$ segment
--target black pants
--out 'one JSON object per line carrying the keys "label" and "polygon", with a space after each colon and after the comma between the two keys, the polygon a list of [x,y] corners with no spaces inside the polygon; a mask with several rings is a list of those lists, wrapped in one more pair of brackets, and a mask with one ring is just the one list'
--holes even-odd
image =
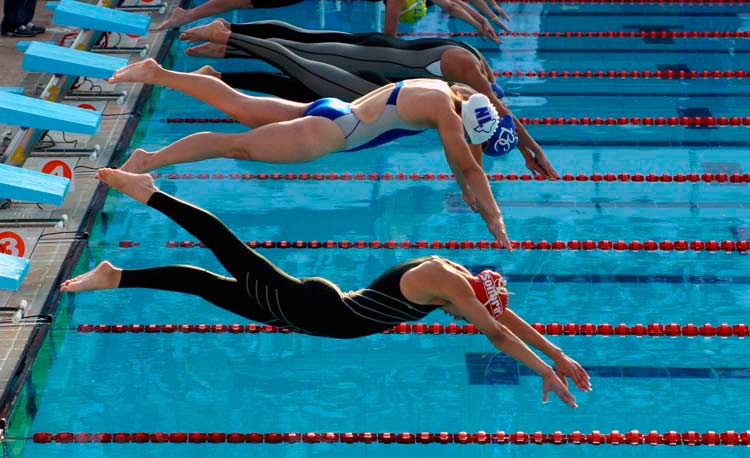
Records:
{"label": "black pants", "polygon": [[163,213],[205,244],[234,278],[225,277],[194,266],[176,265],[145,269],[123,270],[119,288],[136,287],[172,291],[196,295],[220,307],[249,319],[274,324],[286,325],[264,306],[267,302],[264,296],[261,304],[256,296],[257,284],[264,285],[259,295],[265,294],[265,285],[272,285],[274,289],[281,290],[286,298],[301,296],[302,282],[284,272],[264,257],[249,247],[234,235],[230,229],[211,213],[162,192],[156,192],[146,204]]}
{"label": "black pants", "polygon": [[35,12],[36,0],[4,0],[4,15],[1,26],[2,32],[11,32],[21,25],[25,25],[32,21]]}

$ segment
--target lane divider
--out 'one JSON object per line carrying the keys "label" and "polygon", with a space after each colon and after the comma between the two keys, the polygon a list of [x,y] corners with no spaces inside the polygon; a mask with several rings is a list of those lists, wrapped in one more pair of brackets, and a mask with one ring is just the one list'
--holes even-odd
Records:
{"label": "lane divider", "polygon": [[[640,125],[655,126],[711,127],[750,127],[750,116],[690,117],[686,116],[658,117],[609,117],[605,118],[599,117],[587,117],[557,117],[533,118],[523,117],[517,118],[524,124],[551,125],[583,125],[606,126]],[[210,124],[224,123],[233,124],[239,123],[231,118],[197,118],[187,117],[185,118],[165,118],[162,122],[171,123],[187,123]]]}
{"label": "lane divider", "polygon": [[612,4],[648,4],[671,5],[698,5],[721,6],[726,4],[733,5],[750,3],[750,0],[507,0],[508,3],[589,3]]}
{"label": "lane divider", "polygon": [[[369,181],[386,180],[435,181],[453,180],[455,175],[446,173],[382,173],[346,172],[342,173],[261,173],[257,174],[247,173],[202,173],[194,174],[190,173],[150,174],[154,179],[183,180],[259,180],[320,181],[326,180],[354,181]],[[635,173],[616,173],[611,173],[576,174],[567,173],[561,176],[560,180],[567,182],[624,182],[641,183],[645,182],[678,183],[722,183],[737,184],[750,183],[750,172],[742,174],[712,173],[679,173],[673,174],[665,173],[658,175],[652,172],[647,174]],[[497,173],[486,175],[489,181],[559,181],[548,179],[540,175],[532,175],[527,173],[519,174],[512,173],[506,174]]]}
{"label": "lane divider", "polygon": [[403,432],[399,433],[387,432],[342,433],[330,432],[288,432],[250,433],[232,432],[228,433],[218,432],[136,432],[132,433],[124,432],[106,433],[38,432],[32,435],[33,442],[39,444],[64,443],[188,443],[215,444],[219,443],[284,444],[296,443],[317,444],[321,443],[364,444],[376,443],[413,445],[420,444],[506,444],[593,445],[644,445],[693,446],[697,445],[724,446],[750,445],[750,431],[736,432],[731,430],[720,432],[710,431],[702,433],[697,431],[679,432],[675,431],[642,433],[636,429],[625,433],[615,430],[605,434],[596,430],[590,433],[577,431],[567,434],[560,431],[549,433],[538,432],[528,433],[520,431],[509,433],[502,431],[491,433],[480,431],[476,433],[460,432],[455,433]]}
{"label": "lane divider", "polygon": [[[572,240],[567,242],[560,240],[552,242],[544,240],[538,241],[527,240],[523,241],[510,241],[514,249],[547,251],[552,250],[593,251],[656,251],[671,252],[675,251],[742,252],[750,252],[750,240],[725,240],[721,242],[714,240],[703,241],[699,240],[690,241],[684,240],[664,240],[660,242],[649,240],[643,242],[636,240],[629,242],[622,240],[613,241],[607,240]],[[467,240],[463,241],[450,240],[445,242],[437,240],[430,242],[423,240],[412,242],[407,240],[401,241],[390,240],[384,241],[347,240],[307,241],[274,241],[270,240],[260,241],[253,240],[245,242],[249,248],[282,249],[432,249],[463,250],[502,249],[500,242],[483,240],[475,242]],[[167,241],[164,246],[168,248],[205,248],[204,243],[191,241]],[[117,243],[120,248],[132,248],[140,246],[140,242],[129,240],[122,240]]]}
{"label": "lane divider", "polygon": [[750,71],[740,70],[704,70],[700,71],[694,70],[645,70],[641,71],[637,70],[563,70],[513,71],[503,70],[505,71],[495,70],[493,76],[512,77],[562,78],[643,78],[676,79],[709,78],[717,79],[722,78],[743,78],[750,77]]}
{"label": "lane divider", "polygon": [[[598,324],[590,323],[536,323],[532,325],[539,333],[552,336],[615,336],[658,337],[662,336],[673,337],[719,337],[724,338],[733,337],[744,338],[750,336],[750,326],[743,323],[732,325],[725,323],[718,325],[706,324],[699,326],[690,323],[683,325],[676,323],[653,323],[646,325],[639,323],[630,326],[623,323],[616,325],[605,323]],[[290,328],[254,323],[244,324],[229,324],[79,324],[75,330],[82,334],[158,334],[181,333],[204,334],[292,334],[297,332]],[[445,325],[437,323],[430,324],[424,323],[401,323],[379,334],[410,335],[472,335],[483,334],[475,325],[468,323],[461,325],[454,323]]]}
{"label": "lane divider", "polygon": [[[629,38],[650,39],[699,38],[750,38],[750,31],[681,31],[651,30],[649,31],[567,31],[545,32],[500,32],[496,35],[505,37],[562,38]],[[478,32],[398,32],[396,36],[425,37],[477,37],[482,35]]]}

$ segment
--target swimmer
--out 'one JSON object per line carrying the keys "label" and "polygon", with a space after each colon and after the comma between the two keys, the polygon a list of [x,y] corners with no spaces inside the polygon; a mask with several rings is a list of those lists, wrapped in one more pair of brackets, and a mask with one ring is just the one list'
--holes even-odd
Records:
{"label": "swimmer", "polygon": [[[399,22],[412,23],[421,19],[426,13],[426,8],[435,4],[448,14],[466,22],[476,29],[483,39],[489,38],[497,43],[501,42],[490,22],[470,6],[461,0],[363,0],[370,2],[386,2],[386,15],[384,33],[395,36]],[[176,28],[199,19],[216,15],[229,10],[249,8],[277,8],[301,3],[305,0],[209,0],[194,8],[187,10],[176,6],[170,17],[164,21],[158,26],[157,30]],[[494,0],[470,0],[475,4],[480,6],[483,11],[489,12],[489,16],[507,31],[511,31],[488,9],[485,1],[493,2],[495,7],[499,8]],[[500,7],[501,15],[507,20],[507,16]]]}
{"label": "swimmer", "polygon": [[[150,176],[133,174],[119,170],[101,169],[96,177],[114,188],[164,214],[207,246],[232,276],[225,277],[194,266],[178,265],[139,269],[120,269],[105,261],[92,271],[62,283],[60,289],[69,293],[120,288],[148,288],[196,295],[217,306],[250,320],[293,329],[304,334],[344,339],[357,338],[381,332],[401,322],[419,320],[438,309],[462,317],[477,326],[496,348],[524,364],[543,377],[543,401],[551,391],[571,407],[578,407],[567,386],[569,377],[582,391],[591,391],[590,378],[584,369],[507,307],[508,295],[502,275],[488,270],[474,276],[463,266],[437,256],[413,259],[392,267],[363,289],[343,293],[334,283],[319,277],[297,278],[288,274],[242,242],[220,220],[210,213],[158,190]],[[528,345],[536,347],[555,363],[554,369],[529,349]]]}
{"label": "swimmer", "polygon": [[206,75],[175,72],[164,69],[151,58],[122,68],[110,79],[110,83],[133,82],[162,85],[183,92],[211,105],[254,130],[237,134],[202,132],[190,135],[152,153],[137,148],[121,168],[126,171],[144,173],[169,165],[218,158],[229,158],[274,163],[298,163],[311,161],[336,151],[352,152],[381,145],[404,136],[415,135],[427,129],[437,129],[442,142],[446,159],[461,189],[464,201],[485,220],[489,230],[504,247],[511,249],[502,216],[493,195],[486,175],[476,158],[484,153],[492,155],[504,154],[513,149],[517,141],[513,119],[508,115],[500,117],[486,96],[460,85],[449,86],[443,81],[423,79],[408,80],[378,88],[349,104],[338,99],[328,98],[305,104],[274,98],[249,96],[236,91],[217,79]]}
{"label": "swimmer", "polygon": [[[265,72],[220,73],[206,66],[200,71],[217,77],[232,87],[270,94],[298,102],[310,102],[320,98],[333,97],[349,102],[370,92],[383,85],[409,78],[438,78],[451,82],[465,84],[488,97],[501,115],[512,114],[499,97],[501,90],[495,83],[495,78],[484,56],[473,47],[460,41],[438,38],[404,40],[377,33],[352,34],[347,32],[306,30],[280,21],[259,21],[241,24],[232,24],[223,20],[217,20],[207,25],[190,29],[179,37],[190,42],[207,41],[210,42],[187,50],[188,54],[216,57],[261,59],[284,73]],[[550,163],[541,147],[514,116],[515,125],[518,132],[518,146],[530,171],[549,179],[558,179],[559,175]],[[337,68],[333,73],[329,73],[330,66]]]}

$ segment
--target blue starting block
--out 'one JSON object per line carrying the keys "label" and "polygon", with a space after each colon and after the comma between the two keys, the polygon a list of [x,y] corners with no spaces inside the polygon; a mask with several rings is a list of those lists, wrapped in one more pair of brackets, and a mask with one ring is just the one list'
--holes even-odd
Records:
{"label": "blue starting block", "polygon": [[36,41],[24,40],[20,40],[16,42],[16,50],[21,52],[25,52],[31,44],[32,43],[43,43],[52,45],[56,43],[52,41]]}
{"label": "blue starting block", "polygon": [[0,253],[0,290],[6,290],[17,291],[28,272],[30,263],[28,259]]}
{"label": "blue starting block", "polygon": [[151,19],[150,16],[120,11],[110,8],[93,5],[72,0],[62,0],[55,6],[53,19],[56,24],[101,31],[131,34],[142,36],[147,34]]}
{"label": "blue starting block", "polygon": [[16,94],[22,94],[24,90],[24,88],[20,86],[0,86],[0,91],[2,92],[6,92]]}
{"label": "blue starting block", "polygon": [[128,64],[128,60],[54,45],[34,42],[29,46],[24,55],[22,68],[27,71],[99,78],[110,78],[116,70]]}
{"label": "blue starting block", "polygon": [[0,164],[0,198],[39,203],[44,203],[58,206],[62,204],[71,182],[66,178],[34,171],[4,164]]}
{"label": "blue starting block", "polygon": [[7,92],[0,91],[0,123],[30,128],[45,129],[92,135],[97,131],[101,118],[101,113],[93,111]]}

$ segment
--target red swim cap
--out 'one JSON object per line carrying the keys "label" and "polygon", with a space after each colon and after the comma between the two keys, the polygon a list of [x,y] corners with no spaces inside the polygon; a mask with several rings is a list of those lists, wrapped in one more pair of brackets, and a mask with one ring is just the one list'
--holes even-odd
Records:
{"label": "red swim cap", "polygon": [[490,314],[496,319],[502,314],[507,307],[508,303],[508,293],[505,287],[506,282],[503,276],[496,272],[490,270],[486,270],[481,272],[470,280],[470,284],[477,298],[485,307]]}

